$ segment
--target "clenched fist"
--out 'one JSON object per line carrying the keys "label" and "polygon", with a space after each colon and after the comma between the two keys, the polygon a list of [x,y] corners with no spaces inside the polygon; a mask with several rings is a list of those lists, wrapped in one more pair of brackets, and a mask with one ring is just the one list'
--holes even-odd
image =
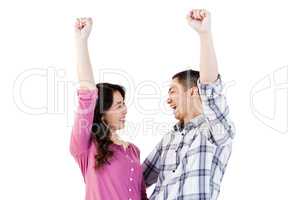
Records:
{"label": "clenched fist", "polygon": [[90,34],[92,27],[92,18],[77,18],[75,25],[75,39],[80,40],[87,40]]}
{"label": "clenched fist", "polygon": [[207,10],[203,9],[193,9],[195,10],[191,10],[190,12],[187,16],[187,20],[190,26],[194,29],[200,34],[206,33],[210,33],[211,29],[211,19],[210,14]]}

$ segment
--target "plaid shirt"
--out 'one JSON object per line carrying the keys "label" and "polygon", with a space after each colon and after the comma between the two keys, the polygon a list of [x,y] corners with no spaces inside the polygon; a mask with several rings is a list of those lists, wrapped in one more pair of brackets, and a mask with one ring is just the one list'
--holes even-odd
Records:
{"label": "plaid shirt", "polygon": [[215,82],[208,84],[202,84],[198,79],[198,87],[202,102],[203,112],[181,128],[177,123],[170,132],[165,135],[146,159],[143,164],[143,173],[145,181],[147,187],[155,183],[155,188],[149,200],[216,200],[219,194],[220,186],[231,152],[232,146],[232,142],[235,132],[234,125],[229,118],[229,111],[225,96],[222,93],[223,85],[219,74],[218,78]]}

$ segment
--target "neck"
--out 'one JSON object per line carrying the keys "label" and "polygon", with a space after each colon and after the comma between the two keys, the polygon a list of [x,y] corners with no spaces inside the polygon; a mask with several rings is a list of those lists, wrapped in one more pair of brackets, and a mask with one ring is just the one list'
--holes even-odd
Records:
{"label": "neck", "polygon": [[116,133],[117,132],[112,130],[111,132],[112,136],[111,134],[111,141],[115,144],[124,146],[123,147],[125,151],[128,146],[128,143],[120,139],[118,134]]}
{"label": "neck", "polygon": [[119,140],[119,137],[116,131],[117,130],[111,130],[111,139],[113,142]]}
{"label": "neck", "polygon": [[183,121],[184,125],[191,121],[192,119],[201,114],[201,112],[195,112],[191,114],[190,114],[183,119]]}
{"label": "neck", "polygon": [[189,108],[186,115],[183,119],[184,126],[186,124],[194,118],[202,113],[202,107],[201,103],[198,103],[198,102],[194,104],[191,104],[196,106],[191,106],[190,109]]}

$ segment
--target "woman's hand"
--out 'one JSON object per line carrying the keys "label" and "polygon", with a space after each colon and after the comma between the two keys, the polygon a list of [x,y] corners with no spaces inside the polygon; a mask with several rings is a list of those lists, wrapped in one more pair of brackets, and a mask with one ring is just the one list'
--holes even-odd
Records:
{"label": "woman's hand", "polygon": [[210,33],[211,31],[211,19],[210,14],[207,10],[203,9],[193,9],[195,10],[191,10],[189,14],[187,16],[187,20],[190,26],[195,30],[201,35],[202,34]]}
{"label": "woman's hand", "polygon": [[76,40],[87,41],[88,38],[92,29],[92,18],[77,18],[75,25],[75,38]]}

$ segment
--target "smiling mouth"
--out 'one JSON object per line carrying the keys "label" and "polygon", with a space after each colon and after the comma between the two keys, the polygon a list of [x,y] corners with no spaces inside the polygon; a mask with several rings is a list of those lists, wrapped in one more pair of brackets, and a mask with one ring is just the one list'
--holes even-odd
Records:
{"label": "smiling mouth", "polygon": [[122,122],[126,122],[124,121],[127,119],[123,118],[119,120]]}
{"label": "smiling mouth", "polygon": [[172,107],[170,108],[174,110],[172,111],[175,111],[177,107],[174,105],[169,107]]}

